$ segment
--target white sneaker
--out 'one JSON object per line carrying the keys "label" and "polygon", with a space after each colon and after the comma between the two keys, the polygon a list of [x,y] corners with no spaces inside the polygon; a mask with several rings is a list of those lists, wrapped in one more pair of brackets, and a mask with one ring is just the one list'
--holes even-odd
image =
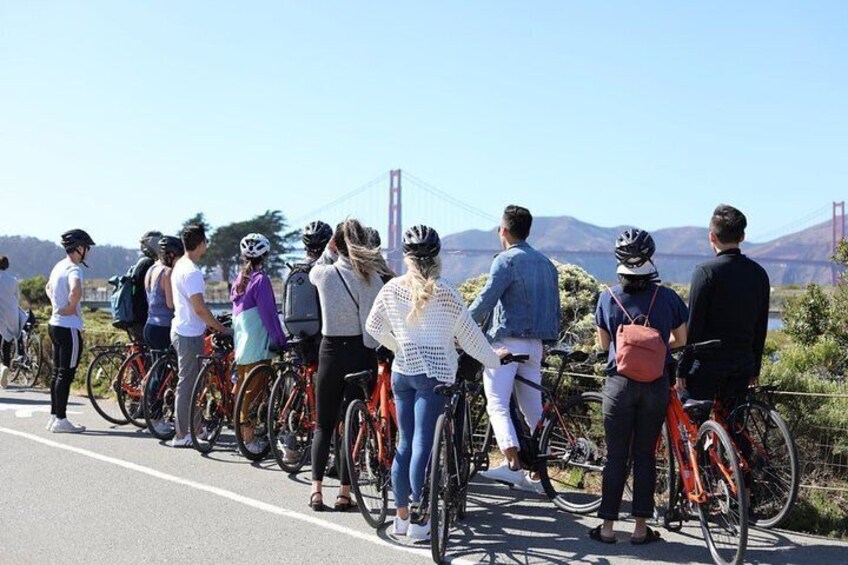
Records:
{"label": "white sneaker", "polygon": [[52,428],[57,419],[55,415],[51,415],[45,428],[46,431],[51,431]]}
{"label": "white sneaker", "polygon": [[193,446],[192,441],[190,435],[185,435],[182,439],[178,439],[175,437],[172,439],[169,445],[174,448],[187,448]]}
{"label": "white sneaker", "polygon": [[5,389],[8,384],[8,375],[9,369],[4,365],[0,365],[0,389]]}
{"label": "white sneaker", "polygon": [[83,426],[74,425],[67,418],[63,419],[57,419],[51,427],[50,430],[53,433],[82,433],[87,429]]}
{"label": "white sneaker", "polygon": [[482,477],[490,480],[510,484],[520,489],[520,486],[526,479],[523,471],[519,470],[511,470],[506,462],[499,466],[489,470],[479,472]]}
{"label": "white sneaker", "polygon": [[161,420],[159,420],[152,425],[157,434],[164,436],[170,435],[174,430],[173,426]]}
{"label": "white sneaker", "polygon": [[266,440],[259,438],[254,438],[253,440],[245,444],[246,449],[251,453],[257,454],[262,452],[266,449],[268,445]]}
{"label": "white sneaker", "polygon": [[423,524],[410,523],[406,534],[408,538],[418,541],[430,541],[430,526],[429,521]]}
{"label": "white sneaker", "polygon": [[410,525],[410,519],[408,518],[405,520],[397,516],[394,517],[392,529],[392,534],[396,536],[403,536],[407,535]]}
{"label": "white sneaker", "polygon": [[529,478],[526,474],[523,479],[520,483],[515,483],[514,486],[519,490],[533,493],[541,495],[545,494],[544,488],[541,483],[541,481],[535,481]]}

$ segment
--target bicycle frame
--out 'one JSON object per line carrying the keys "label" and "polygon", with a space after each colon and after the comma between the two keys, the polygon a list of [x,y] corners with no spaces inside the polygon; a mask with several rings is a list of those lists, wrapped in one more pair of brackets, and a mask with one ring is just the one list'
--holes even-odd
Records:
{"label": "bicycle frame", "polygon": [[234,386],[228,376],[233,363],[233,352],[215,352],[208,355],[206,354],[198,355],[198,360],[203,362],[199,374],[202,372],[205,366],[210,365],[214,366],[214,377],[217,382],[217,387],[222,391],[224,405],[223,410],[228,420],[232,419],[234,404]]}

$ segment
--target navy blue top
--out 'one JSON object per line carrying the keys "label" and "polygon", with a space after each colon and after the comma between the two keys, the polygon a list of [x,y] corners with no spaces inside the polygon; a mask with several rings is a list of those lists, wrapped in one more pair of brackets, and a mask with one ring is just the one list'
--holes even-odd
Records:
{"label": "navy blue top", "polygon": [[[646,290],[634,293],[624,293],[620,284],[600,294],[595,316],[596,325],[610,333],[611,343],[607,365],[605,370],[608,375],[616,374],[615,345],[616,334],[620,325],[630,323],[629,319],[609,293],[613,292],[637,323],[643,324],[657,285],[652,284]],[[660,286],[650,317],[650,326],[658,330],[667,344],[672,330],[687,322],[688,318],[688,309],[681,298],[670,288]],[[667,361],[672,362],[670,350]]]}

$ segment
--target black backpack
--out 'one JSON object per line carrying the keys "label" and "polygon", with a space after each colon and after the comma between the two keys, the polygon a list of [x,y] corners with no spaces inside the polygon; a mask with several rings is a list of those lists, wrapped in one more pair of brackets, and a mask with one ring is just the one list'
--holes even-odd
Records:
{"label": "black backpack", "polygon": [[309,281],[309,275],[312,265],[300,263],[289,267],[290,271],[284,285],[283,312],[283,320],[287,331],[292,337],[303,338],[313,337],[321,333],[321,310],[317,288]]}

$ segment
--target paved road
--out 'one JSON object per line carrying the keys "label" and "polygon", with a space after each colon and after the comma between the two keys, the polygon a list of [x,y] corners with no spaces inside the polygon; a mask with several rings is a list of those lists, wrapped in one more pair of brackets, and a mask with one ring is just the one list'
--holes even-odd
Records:
{"label": "paved road", "polygon": [[[2,484],[0,491],[0,564],[210,563],[407,564],[429,563],[429,548],[394,541],[385,529],[376,533],[356,514],[316,514],[307,508],[309,476],[306,472],[290,478],[270,462],[253,465],[233,453],[233,437],[223,437],[225,444],[205,457],[192,450],[173,450],[132,427],[112,427],[96,415],[85,398],[73,397],[69,408],[72,420],[90,428],[84,435],[54,435],[43,431],[49,409],[49,396],[43,392],[12,389],[0,392],[0,453]],[[711,563],[697,527],[686,527],[680,535],[663,531],[664,542],[639,548],[623,542],[609,547],[587,539],[586,530],[598,521],[557,511],[546,500],[482,481],[474,482],[468,521],[453,535],[450,555],[454,563],[503,563],[512,564],[585,563],[611,565],[638,563]],[[827,565],[848,563],[848,544],[783,532],[753,531],[747,556],[750,563]]]}

